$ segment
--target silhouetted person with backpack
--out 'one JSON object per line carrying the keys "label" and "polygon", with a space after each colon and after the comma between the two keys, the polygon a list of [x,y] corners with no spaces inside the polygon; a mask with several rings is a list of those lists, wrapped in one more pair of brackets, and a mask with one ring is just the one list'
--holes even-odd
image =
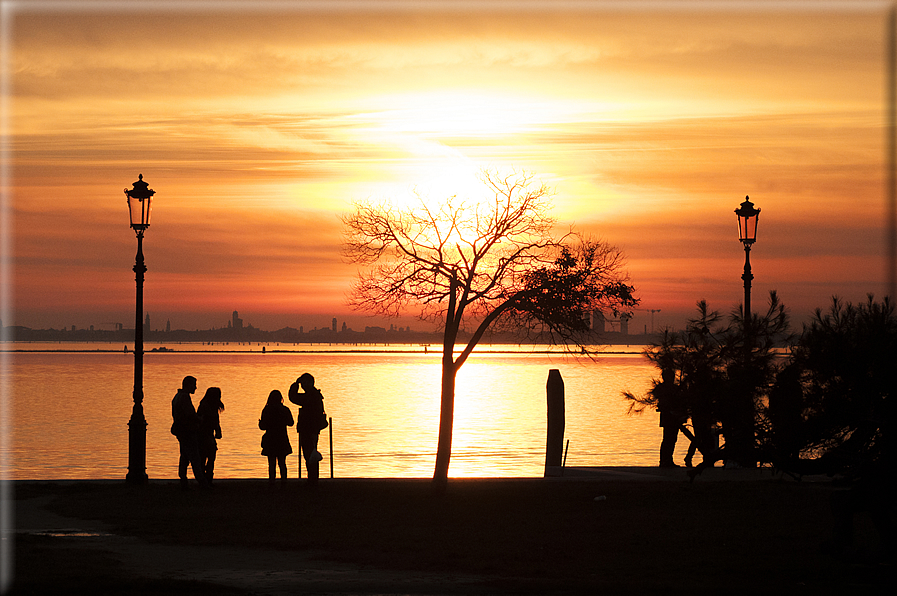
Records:
{"label": "silhouetted person with backpack", "polygon": [[289,408],[283,404],[283,396],[279,390],[271,390],[259,421],[259,428],[265,431],[261,443],[262,449],[261,454],[267,456],[268,460],[269,483],[273,486],[276,479],[276,468],[279,466],[282,486],[286,484],[287,475],[286,456],[293,452],[286,428],[294,424],[293,415]]}
{"label": "silhouetted person with backpack", "polygon": [[[317,448],[319,432],[328,425],[326,413],[324,409],[323,396],[319,389],[314,386],[314,377],[308,373],[303,373],[290,387],[288,395],[291,402],[300,406],[298,414],[297,429],[302,456],[305,460],[309,485],[315,485],[319,477],[319,463],[323,458]],[[301,386],[302,392],[298,391]]]}
{"label": "silhouetted person with backpack", "polygon": [[170,431],[179,441],[179,453],[178,474],[182,490],[188,489],[187,467],[188,463],[192,467],[194,476],[201,486],[206,486],[200,459],[199,440],[199,418],[193,405],[191,396],[197,389],[197,379],[192,376],[185,376],[182,382],[182,386],[171,401],[173,423]]}
{"label": "silhouetted person with backpack", "polygon": [[197,414],[199,418],[199,439],[200,459],[204,475],[208,483],[212,484],[217,451],[217,439],[222,438],[219,415],[225,408],[221,398],[221,389],[217,387],[209,387],[197,408]]}

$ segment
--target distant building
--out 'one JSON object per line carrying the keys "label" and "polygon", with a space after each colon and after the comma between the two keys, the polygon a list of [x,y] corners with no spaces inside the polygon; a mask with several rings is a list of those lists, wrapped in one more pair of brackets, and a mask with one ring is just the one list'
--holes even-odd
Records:
{"label": "distant building", "polygon": [[145,318],[144,327],[144,332],[146,333],[150,331],[151,327],[150,315],[147,313]]}
{"label": "distant building", "polygon": [[171,330],[170,319],[166,321],[166,333],[170,333]]}
{"label": "distant building", "polygon": [[592,313],[592,317],[591,326],[592,330],[603,334],[606,330],[606,319],[602,311],[598,310],[594,310]]}
{"label": "distant building", "polygon": [[347,332],[347,325],[345,321],[344,321],[341,329],[343,333]]}
{"label": "distant building", "polygon": [[238,315],[238,311],[234,310],[232,316],[232,328],[236,330],[242,329],[243,325],[243,321]]}
{"label": "distant building", "polygon": [[333,332],[337,332],[337,319],[335,316],[332,320],[332,330]]}

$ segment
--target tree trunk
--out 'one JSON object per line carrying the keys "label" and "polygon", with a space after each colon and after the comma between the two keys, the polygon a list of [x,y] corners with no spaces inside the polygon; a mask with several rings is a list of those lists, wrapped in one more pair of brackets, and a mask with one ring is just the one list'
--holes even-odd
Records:
{"label": "tree trunk", "polygon": [[437,490],[443,490],[447,484],[447,479],[452,447],[455,380],[455,368],[450,355],[447,362],[444,357],[442,369],[442,376],[440,420],[435,470],[433,480]]}
{"label": "tree trunk", "polygon": [[459,326],[460,317],[456,316],[457,294],[457,279],[453,271],[450,281],[450,291],[443,342],[442,373],[440,412],[440,421],[435,469],[433,483],[437,493],[442,493],[446,489],[452,442],[456,366],[454,360],[454,346]]}

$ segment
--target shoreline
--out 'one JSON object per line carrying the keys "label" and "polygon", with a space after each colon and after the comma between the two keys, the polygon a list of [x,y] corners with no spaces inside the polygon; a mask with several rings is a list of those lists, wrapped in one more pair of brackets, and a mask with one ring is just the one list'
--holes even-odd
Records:
{"label": "shoreline", "polygon": [[[419,342],[387,342],[381,341],[347,342],[277,342],[273,341],[217,342],[182,341],[166,342],[144,342],[144,354],[167,353],[320,353],[344,354],[348,353],[427,354],[442,354],[441,343]],[[124,353],[133,354],[133,341],[36,340],[32,341],[0,341],[0,354],[9,353]],[[582,352],[572,351],[547,343],[479,342],[474,353],[487,354],[579,356]],[[596,351],[590,355],[641,355],[650,344],[642,341],[629,342],[597,343],[592,346]],[[466,345],[458,343],[455,347],[456,354],[462,352]],[[116,345],[128,349],[93,347],[102,345],[109,346]],[[230,347],[231,343],[240,347]]]}
{"label": "shoreline", "polygon": [[[618,466],[566,466],[553,471],[550,476],[489,476],[449,477],[449,483],[487,482],[521,482],[525,483],[616,480],[634,482],[689,482],[686,467],[662,468],[655,466]],[[705,469],[693,482],[761,482],[768,481],[791,482],[795,480],[769,467],[745,468],[728,468],[719,465]],[[10,485],[76,484],[97,485],[116,485],[126,482],[123,478],[57,478],[53,479],[31,478],[8,479]],[[356,482],[363,483],[385,482],[390,483],[413,483],[428,482],[432,480],[431,476],[409,477],[340,477],[332,478],[321,476],[320,483]],[[261,476],[236,478],[216,477],[216,482],[237,483],[256,483],[267,479]],[[831,478],[821,474],[801,477],[800,483],[832,483]],[[178,481],[175,475],[150,479],[148,484],[164,484]],[[287,479],[290,483],[305,480],[291,476]],[[190,482],[194,482],[191,475]]]}
{"label": "shoreline", "polygon": [[[663,468],[655,466],[635,466],[618,465],[614,466],[563,466],[552,469],[549,475],[537,476],[470,476],[448,477],[451,484],[474,482],[500,482],[543,483],[589,481],[662,482],[758,482],[769,481],[791,482],[796,480],[777,471],[773,467],[741,468],[726,468],[721,465],[706,468],[692,481],[687,476],[687,467]],[[9,485],[83,485],[114,486],[125,482],[124,475],[120,477],[96,478],[19,478],[8,480]],[[432,481],[432,476],[339,476],[332,478],[324,474],[319,481],[323,483],[356,482],[361,483],[418,483]],[[261,467],[259,475],[248,477],[216,476],[216,481],[230,484],[253,483],[265,481]],[[832,483],[833,479],[821,474],[801,477],[800,482],[805,484]],[[178,481],[174,475],[150,478],[148,484],[153,485],[166,484]],[[287,479],[290,484],[306,480],[292,475]]]}
{"label": "shoreline", "polygon": [[[434,350],[427,351],[415,350],[380,350],[372,349],[368,350],[360,349],[338,350],[287,350],[277,349],[255,350],[190,350],[167,349],[163,350],[146,350],[143,354],[192,354],[211,353],[250,354],[340,354],[365,353],[384,354],[428,354],[441,357],[441,352]],[[128,351],[111,349],[107,350],[99,349],[94,350],[76,349],[60,349],[56,350],[42,349],[29,350],[25,349],[16,349],[12,350],[0,350],[0,354],[29,353],[103,353],[134,354],[133,350]],[[569,354],[561,352],[544,350],[529,351],[525,352],[512,350],[487,350],[474,353],[481,354],[526,355],[547,355],[578,356],[578,353]],[[608,355],[640,355],[642,351],[607,351],[598,353],[595,356]]]}

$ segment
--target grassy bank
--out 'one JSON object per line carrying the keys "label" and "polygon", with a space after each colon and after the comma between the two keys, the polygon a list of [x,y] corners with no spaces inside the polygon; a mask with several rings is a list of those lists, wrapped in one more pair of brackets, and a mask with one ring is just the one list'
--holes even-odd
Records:
{"label": "grassy bank", "polygon": [[[666,482],[611,480],[545,481],[539,479],[454,480],[445,495],[433,496],[428,480],[326,480],[313,492],[298,484],[271,491],[264,481],[222,481],[213,491],[179,491],[175,483],[155,482],[143,487],[101,483],[27,483],[16,486],[16,499],[53,494],[50,510],[69,517],[104,520],[120,533],[163,544],[192,544],[311,551],[322,560],[399,570],[465,573],[483,575],[482,592],[691,593],[821,593],[854,588],[870,591],[892,583],[890,562],[880,564],[877,537],[860,516],[857,544],[848,557],[833,557],[825,544],[831,539],[830,485],[762,480],[746,482]],[[17,560],[21,582],[52,582],[29,551],[35,544],[21,539]],[[79,581],[77,572],[67,580],[72,587]],[[182,590],[202,592],[198,585]]]}

